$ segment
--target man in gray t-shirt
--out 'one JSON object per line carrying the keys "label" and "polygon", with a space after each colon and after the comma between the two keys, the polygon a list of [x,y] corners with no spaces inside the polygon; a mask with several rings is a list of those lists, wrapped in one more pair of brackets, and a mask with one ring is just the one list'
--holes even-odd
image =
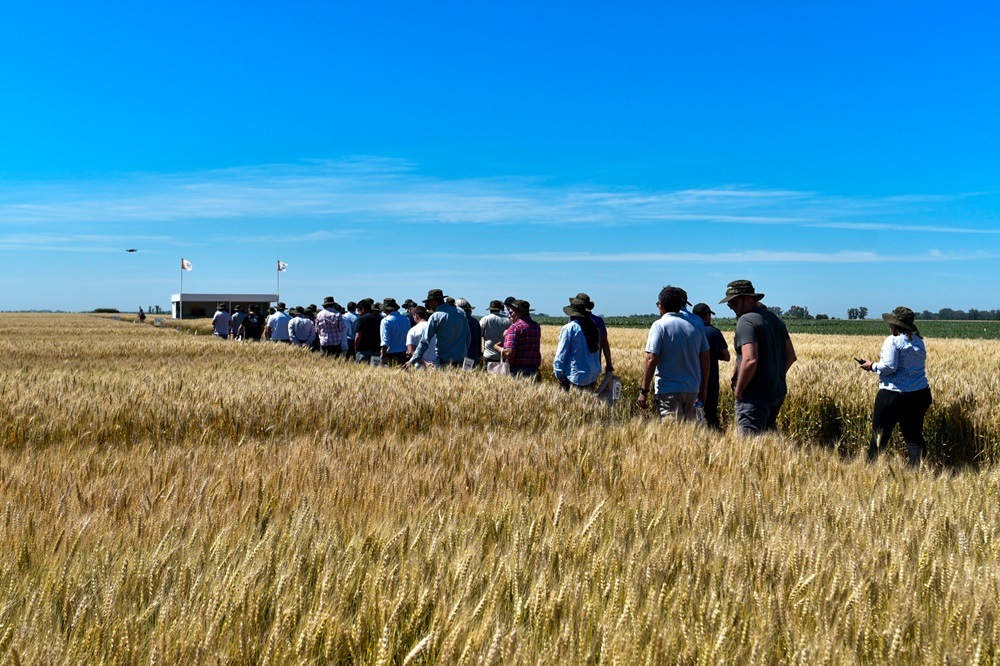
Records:
{"label": "man in gray t-shirt", "polygon": [[504,304],[498,300],[492,300],[488,309],[490,313],[480,319],[480,323],[484,345],[483,356],[487,364],[501,362],[501,354],[495,349],[495,345],[504,341],[504,334],[511,323],[509,319],[498,314],[504,310]]}
{"label": "man in gray t-shirt", "polygon": [[728,284],[725,298],[719,303],[726,303],[738,316],[734,344],[736,359],[733,380],[737,425],[742,434],[755,434],[776,429],[776,419],[787,393],[786,376],[788,370],[796,360],[795,351],[783,321],[759,302],[765,296],[756,292],[749,280],[737,280]]}

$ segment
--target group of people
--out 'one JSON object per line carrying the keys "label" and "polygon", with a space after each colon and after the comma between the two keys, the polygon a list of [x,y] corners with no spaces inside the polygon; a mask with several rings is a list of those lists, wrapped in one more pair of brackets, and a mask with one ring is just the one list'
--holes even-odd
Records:
{"label": "group of people", "polygon": [[[532,319],[530,302],[512,297],[491,301],[482,319],[473,317],[474,306],[465,298],[452,299],[439,289],[432,289],[421,305],[408,298],[401,306],[391,297],[378,302],[368,298],[342,306],[328,295],[321,306],[287,308],[280,301],[266,316],[251,305],[245,314],[238,304],[231,316],[221,303],[212,321],[217,337],[269,341],[307,347],[327,355],[367,363],[399,366],[406,370],[434,367],[484,367],[489,372],[538,379],[542,362],[540,325]],[[719,362],[731,359],[726,339],[712,323],[713,310],[703,302],[692,307],[683,288],[668,285],[660,291],[656,303],[660,316],[650,328],[645,349],[646,355],[637,404],[643,410],[655,404],[660,419],[703,420],[709,427],[720,428],[718,409],[720,386]],[[738,431],[749,435],[774,430],[787,393],[786,374],[798,358],[784,321],[761,303],[763,297],[748,279],[730,282],[720,304],[726,304],[736,315],[735,362],[731,382],[735,403],[735,418]],[[918,465],[927,453],[921,427],[932,398],[925,373],[926,349],[914,324],[914,311],[901,307],[882,316],[891,327],[878,362],[857,359],[862,369],[878,373],[880,380],[868,457],[871,461],[884,449],[897,422],[901,426],[912,464]],[[611,377],[614,369],[605,321],[593,313],[595,304],[586,293],[578,293],[563,309],[569,321],[561,328],[552,367],[555,378],[564,390],[595,390],[602,376]]]}

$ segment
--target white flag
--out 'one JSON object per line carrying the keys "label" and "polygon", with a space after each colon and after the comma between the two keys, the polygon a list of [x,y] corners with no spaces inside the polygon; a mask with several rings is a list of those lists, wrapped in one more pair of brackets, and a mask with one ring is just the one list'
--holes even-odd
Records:
{"label": "white flag", "polygon": [[181,266],[182,270],[188,271],[192,271],[193,270],[193,266],[191,262],[183,258],[182,257]]}
{"label": "white flag", "polygon": [[277,271],[282,272],[286,271],[288,264],[279,260],[277,262]]}

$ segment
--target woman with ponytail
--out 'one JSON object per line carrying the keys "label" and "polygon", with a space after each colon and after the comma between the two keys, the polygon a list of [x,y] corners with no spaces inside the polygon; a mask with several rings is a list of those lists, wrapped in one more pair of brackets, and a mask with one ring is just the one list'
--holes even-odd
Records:
{"label": "woman with ponytail", "polygon": [[571,388],[584,389],[592,388],[600,377],[601,371],[601,342],[600,333],[586,308],[586,302],[576,298],[570,298],[570,305],[563,308],[565,313],[570,317],[570,321],[561,328],[553,365],[554,375],[565,391]]}

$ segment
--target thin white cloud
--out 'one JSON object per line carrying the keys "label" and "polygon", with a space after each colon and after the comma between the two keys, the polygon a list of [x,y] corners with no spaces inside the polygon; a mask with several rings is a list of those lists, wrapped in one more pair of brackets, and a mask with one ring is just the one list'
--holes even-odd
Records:
{"label": "thin white cloud", "polygon": [[58,225],[61,231],[72,225],[83,231],[95,225],[134,225],[147,223],[242,225],[245,221],[272,220],[287,228],[291,223],[308,235],[317,224],[342,224],[354,227],[376,221],[380,223],[615,226],[681,222],[734,225],[778,225],[857,230],[900,230],[927,233],[997,233],[968,226],[893,222],[913,212],[935,211],[962,195],[900,195],[888,197],[834,197],[816,193],[734,186],[661,191],[585,186],[556,186],[529,178],[445,179],[420,175],[409,162],[369,157],[339,161],[270,165],[167,175],[133,174],[96,181],[0,182],[0,225],[32,227]]}
{"label": "thin white cloud", "polygon": [[992,259],[1000,258],[1000,254],[983,252],[949,254],[934,250],[922,254],[890,255],[868,251],[807,252],[754,250],[750,251],[705,253],[691,252],[665,253],[608,253],[554,252],[548,251],[499,255],[485,255],[480,258],[504,261],[529,262],[547,262],[594,263],[599,262],[646,263],[743,264],[778,264],[799,263],[822,264],[843,264],[951,262]]}

